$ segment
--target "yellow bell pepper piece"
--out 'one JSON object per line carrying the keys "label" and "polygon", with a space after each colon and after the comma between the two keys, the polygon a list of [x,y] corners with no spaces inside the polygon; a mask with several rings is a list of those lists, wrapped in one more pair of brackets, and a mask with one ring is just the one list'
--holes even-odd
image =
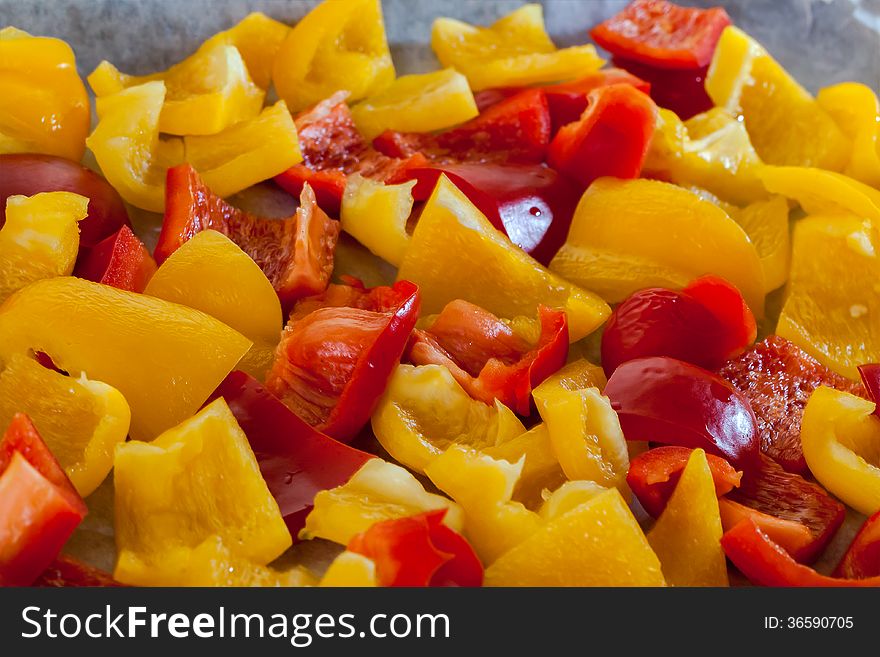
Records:
{"label": "yellow bell pepper piece", "polygon": [[11,357],[0,372],[0,425],[7,427],[16,413],[27,414],[81,496],[86,497],[100,485],[112,468],[114,446],[126,440],[132,415],[126,400],[118,390],[102,382],[89,380],[83,374],[78,378],[69,377],[44,367],[27,356],[16,354]]}
{"label": "yellow bell pepper piece", "polygon": [[[271,362],[274,349],[279,341],[283,323],[280,301],[273,287],[257,264],[233,242],[219,232],[208,230],[198,233],[176,250],[158,269],[147,285],[144,294],[194,308],[214,317],[245,336],[254,343],[244,360],[253,366],[245,370],[262,380]],[[241,362],[237,368],[243,369]]]}
{"label": "yellow bell pepper piece", "polygon": [[133,76],[120,72],[108,61],[103,61],[88,77],[89,83],[97,97],[118,93],[127,88],[158,80],[165,82],[166,94],[159,120],[159,132],[176,135],[208,135],[217,133],[231,125],[258,115],[266,93],[252,81],[242,56],[235,47],[218,43],[208,48],[204,48],[163,72],[142,76]]}
{"label": "yellow bell pepper piece", "polygon": [[390,185],[354,174],[347,176],[345,191],[342,199],[340,216],[342,229],[348,233],[373,253],[392,265],[399,266],[403,260],[411,239],[406,229],[407,222],[412,212],[413,200],[412,191],[417,181],[409,181],[401,184]]}
{"label": "yellow bell pepper piece", "polygon": [[236,124],[217,134],[188,136],[184,138],[186,159],[200,174],[204,182],[216,195],[227,197],[262,181],[269,179],[302,161],[295,124],[283,101],[265,109],[256,117]]}
{"label": "yellow bell pepper piece", "polygon": [[522,86],[577,78],[599,69],[604,63],[592,45],[575,46],[558,50],[546,32],[541,4],[527,4],[495,22],[492,26],[486,28],[476,27],[451,18],[439,18],[433,23],[431,41],[432,48],[443,66],[456,68],[466,75],[473,89],[479,90],[491,87]]}
{"label": "yellow bell pepper piece", "polygon": [[546,499],[539,511],[540,516],[546,521],[550,521],[559,517],[594,498],[608,489],[592,481],[579,480],[566,482],[551,493],[547,492]]}
{"label": "yellow bell pepper piece", "polygon": [[452,67],[435,72],[402,76],[387,87],[357,104],[351,110],[352,117],[359,130],[368,141],[387,130],[410,132],[430,132],[454,126],[475,117],[479,113],[467,79]]}
{"label": "yellow bell pepper piece", "polygon": [[781,287],[788,279],[791,251],[789,216],[789,207],[787,202],[782,196],[775,196],[765,200],[756,201],[742,208],[733,206],[721,205],[724,210],[742,227],[754,245],[759,256],[764,277],[764,290],[768,293]]}
{"label": "yellow bell pepper piece", "polygon": [[776,329],[777,334],[792,341],[828,367],[845,376],[858,380],[857,365],[880,361],[880,236],[877,228],[865,220],[852,216],[817,216],[801,219],[794,228],[791,274],[785,302]]}
{"label": "yellow bell pepper piece", "polygon": [[0,305],[14,292],[37,280],[71,274],[76,261],[79,245],[79,231],[77,223],[88,215],[88,198],[67,192],[48,192],[29,197],[21,196],[12,196],[7,199],[5,224],[0,229]]}
{"label": "yellow bell pepper piece", "polygon": [[638,290],[655,286],[679,289],[695,278],[707,274],[716,274],[735,284],[756,316],[762,316],[764,307],[764,282],[761,264],[757,251],[742,228],[715,204],[689,191],[671,184],[649,180],[622,180],[602,178],[593,183],[582,198],[576,210],[567,240],[550,264],[550,269],[562,277],[597,292],[608,302],[619,302]]}
{"label": "yellow bell pepper piece", "polygon": [[348,551],[344,551],[333,560],[321,579],[319,583],[319,587],[374,587],[378,586],[375,563],[370,559],[362,555]]}
{"label": "yellow bell pepper piece", "polygon": [[465,514],[465,534],[484,564],[492,563],[496,558],[534,533],[542,523],[540,517],[520,503],[511,501],[515,486],[523,468],[523,460],[513,464],[462,446],[453,446],[435,459],[427,467],[425,472],[434,484],[461,505]]}
{"label": "yellow bell pepper piece", "polygon": [[551,520],[525,540],[501,556],[485,570],[485,586],[663,586],[664,582],[659,561],[619,492],[615,488],[600,493],[584,503]]}
{"label": "yellow bell pepper piece", "polygon": [[670,586],[729,586],[725,554],[721,547],[720,540],[723,532],[715,486],[705,453],[702,449],[694,449],[667,505],[655,524],[647,535],[648,541],[660,560],[666,581]]}
{"label": "yellow bell pepper piece", "polygon": [[250,347],[251,342],[234,330],[202,312],[162,300],[71,277],[63,277],[39,281],[16,293],[0,309],[0,361],[7,362],[14,355],[42,351],[49,355],[58,367],[74,376],[87,372],[89,377],[111,385],[123,394],[131,409],[131,436],[136,439],[151,438],[189,417],[197,410]]}
{"label": "yellow bell pepper piece", "polygon": [[478,449],[501,444],[524,433],[525,429],[514,413],[498,400],[493,407],[471,398],[454,379],[448,368],[438,365],[416,366],[401,364],[396,369],[372,417],[372,427],[377,439],[395,460],[417,472],[422,472],[429,463],[452,445],[460,444]]}
{"label": "yellow bell pepper piece", "polygon": [[607,379],[601,366],[592,363],[584,358],[576,358],[548,378],[544,380],[548,387],[552,386],[561,388],[565,390],[573,391],[596,387],[601,392],[607,383]]}
{"label": "yellow bell pepper piece", "polygon": [[247,439],[224,400],[218,399],[181,424],[167,431],[150,443],[131,441],[117,446],[114,460],[115,516],[115,536],[120,557],[114,575],[122,583],[137,584],[160,576],[164,568],[174,569],[174,564],[165,564],[163,554],[176,548],[195,548],[214,535],[219,536],[233,554],[263,566],[278,557],[291,545],[292,541],[276,502],[267,488]]}
{"label": "yellow bell pepper piece", "polygon": [[86,142],[96,159],[105,177],[127,202],[141,209],[153,212],[164,212],[165,196],[165,178],[167,169],[184,161],[184,143],[180,138],[159,138],[159,120],[165,97],[165,84],[160,81],[154,81],[95,99],[99,119],[96,127]]}
{"label": "yellow bell pepper piece", "polygon": [[481,451],[495,459],[502,459],[516,465],[523,458],[522,469],[515,485],[511,499],[522,504],[527,508],[533,510],[539,509],[545,502],[544,495],[545,491],[557,489],[566,482],[566,477],[555,454],[548,430],[545,424],[541,423],[521,435],[495,446],[489,446]]}
{"label": "yellow bell pepper piece", "polygon": [[611,313],[608,305],[592,293],[570,284],[542,266],[509,241],[506,236],[495,228],[446,176],[441,176],[434,191],[424,207],[397,278],[410,280],[420,285],[423,313],[439,313],[448,302],[458,299],[469,301],[484,308],[499,317],[536,316],[538,304],[562,308],[567,312],[570,341],[577,341],[600,326]]}
{"label": "yellow bell pepper piece", "polygon": [[864,84],[853,82],[846,82],[821,89],[816,99],[820,106],[835,120],[842,131],[852,142],[852,150],[844,173],[866,184],[880,188],[880,102],[872,89]]}
{"label": "yellow bell pepper piece", "polygon": [[822,386],[816,389],[809,399],[803,416],[801,434],[804,455],[812,473],[821,484],[844,502],[861,513],[870,516],[880,510],[880,422],[874,414],[875,404],[850,394]]}
{"label": "yellow bell pepper piece", "polygon": [[12,26],[0,30],[0,153],[25,152],[47,153],[78,161],[82,158],[91,119],[89,98],[84,85],[77,73],[75,56],[69,45],[60,39],[33,36]]}
{"label": "yellow bell pepper piece", "polygon": [[286,25],[273,19],[260,12],[252,12],[233,27],[217,34],[210,38],[200,47],[200,51],[210,49],[219,43],[233,46],[239,51],[253,82],[265,91],[271,86],[272,70],[278,51],[291,29]]}
{"label": "yellow bell pepper piece", "polygon": [[813,97],[776,62],[759,43],[735,27],[729,26],[723,32],[716,47],[705,82],[706,91],[715,104],[742,118],[755,149],[763,162],[770,164],[805,166],[841,171],[846,165],[850,150],[849,141],[830,116],[820,106]]}
{"label": "yellow bell pepper piece", "polygon": [[370,96],[390,84],[396,76],[386,37],[380,0],[324,0],[296,24],[287,36],[276,56],[273,73],[273,81],[279,96],[286,101],[292,111],[299,111],[324,99],[339,90],[350,91],[349,100],[353,101]]}
{"label": "yellow bell pepper piece", "polygon": [[368,460],[343,486],[320,492],[315,497],[313,509],[307,517],[305,526],[299,536],[304,539],[323,538],[346,546],[353,535],[366,531],[374,523],[388,519],[404,517],[438,509],[446,509],[443,523],[460,532],[463,525],[463,511],[456,503],[440,495],[428,493],[417,479],[403,468],[378,458]]}

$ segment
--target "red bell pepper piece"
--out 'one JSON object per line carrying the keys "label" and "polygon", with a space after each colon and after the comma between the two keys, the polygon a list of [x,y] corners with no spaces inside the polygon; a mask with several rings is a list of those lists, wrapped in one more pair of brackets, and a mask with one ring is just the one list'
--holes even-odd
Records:
{"label": "red bell pepper piece", "polygon": [[353,536],[347,547],[349,551],[364,555],[375,562],[379,582],[383,587],[425,587],[454,586],[477,587],[482,585],[483,567],[467,539],[441,522],[447,510],[442,509],[417,515],[378,522],[362,533]]}
{"label": "red bell pepper piece", "polygon": [[880,576],[880,511],[867,519],[856,536],[842,559],[835,572],[835,576],[856,579],[876,578]]}
{"label": "red bell pepper piece", "polygon": [[671,110],[684,120],[711,109],[714,104],[705,89],[705,80],[708,73],[708,66],[692,69],[670,69],[655,67],[630,60],[624,57],[614,56],[611,60],[615,67],[619,67],[644,80],[650,85],[650,96],[658,106]]}
{"label": "red bell pepper piece", "polygon": [[616,84],[627,84],[646,94],[650,94],[650,84],[626,71],[618,68],[610,68],[597,71],[583,78],[569,82],[560,83],[543,87],[548,103],[552,120],[554,135],[563,126],[579,120],[587,107],[589,94],[596,89]]}
{"label": "red bell pepper piece", "polygon": [[[80,232],[80,249],[85,250],[94,246],[114,233],[123,226],[131,226],[124,203],[116,190],[100,175],[77,162],[51,155],[17,153],[13,154],[0,154],[0,208],[5,208],[7,197],[14,195],[31,196],[41,192],[66,191],[79,194],[89,199],[88,214],[78,225]],[[5,215],[0,211],[0,227],[5,223]]]}
{"label": "red bell pepper piece", "polygon": [[522,91],[490,107],[475,118],[457,127],[436,134],[418,133],[403,133],[387,131],[374,139],[373,147],[390,157],[405,158],[421,152],[432,162],[445,164],[467,162],[539,163],[543,161],[550,140],[552,123],[545,93],[540,89],[535,88]]}
{"label": "red bell pepper piece", "polygon": [[853,579],[830,577],[820,574],[813,569],[797,562],[781,547],[775,543],[751,520],[745,520],[724,534],[721,539],[721,544],[727,556],[742,573],[754,584],[763,586],[784,587],[880,587],[880,575],[862,579]]}
{"label": "red bell pepper piece", "polygon": [[616,84],[595,89],[589,94],[587,107],[580,119],[561,128],[551,142],[547,152],[547,160],[550,165],[579,183],[585,190],[597,177],[612,176],[620,178],[633,178],[638,177],[648,152],[655,125],[656,108],[650,97],[628,84]]}
{"label": "red bell pepper piece", "polygon": [[128,226],[123,226],[118,231],[84,253],[80,253],[73,275],[121,289],[142,293],[158,266],[144,245]]}
{"label": "red bell pepper piece", "polygon": [[344,485],[373,455],[350,447],[318,431],[297,416],[255,379],[241,371],[234,371],[226,377],[207,403],[220,397],[224,399],[247,437],[268,487],[275,499],[295,542],[318,492]]}
{"label": "red bell pepper piece", "polygon": [[757,344],[740,356],[726,363],[719,371],[720,376],[728,381],[748,399],[757,418],[760,435],[761,450],[790,472],[806,474],[808,470],[801,446],[800,431],[803,412],[809,397],[818,386],[823,385],[863,397],[867,394],[862,386],[828,369],[788,340],[774,335]]}
{"label": "red bell pepper piece", "polygon": [[426,200],[430,196],[440,175],[445,174],[498,229],[506,233],[511,241],[546,266],[566,239],[575,208],[580,199],[580,190],[566,178],[551,168],[538,164],[461,163],[457,164],[430,164],[402,169],[388,182],[399,182],[413,178],[418,182],[412,191],[416,201]]}
{"label": "red bell pepper piece", "polygon": [[57,588],[66,587],[120,587],[124,585],[115,580],[109,573],[93,567],[65,555],[61,555],[33,582],[33,586]]}
{"label": "red bell pepper piece", "polygon": [[[646,511],[655,518],[661,514],[674,490],[693,450],[689,448],[674,446],[663,446],[646,451],[632,460],[627,476],[628,484]],[[725,459],[708,453],[707,459],[715,485],[716,493],[719,497],[725,495],[740,484],[742,473],[735,470]]]}
{"label": "red bell pepper piece", "polygon": [[566,314],[561,311],[539,306],[541,333],[537,344],[531,347],[495,316],[479,307],[463,300],[455,300],[446,306],[429,329],[414,331],[408,358],[416,365],[437,364],[446,366],[460,385],[475,399],[491,404],[497,399],[521,415],[529,415],[531,411],[531,390],[564,365],[568,351],[568,332]]}
{"label": "red bell pepper piece", "polygon": [[858,367],[861,379],[868,396],[876,405],[874,414],[880,417],[880,364],[866,364]]}
{"label": "red bell pepper piece", "polygon": [[305,299],[294,308],[277,350],[275,360],[267,376],[266,387],[304,421],[338,440],[350,441],[369,419],[403,353],[419,313],[420,301],[418,287],[409,281],[399,281],[392,287],[379,287],[367,290],[358,281],[356,286],[330,286],[326,294]]}
{"label": "red bell pepper piece", "polygon": [[86,506],[26,415],[16,414],[0,442],[0,586],[28,586],[53,562],[72,533],[87,513]]}
{"label": "red bell pepper piece", "polygon": [[713,454],[724,457],[735,467],[747,473],[760,467],[759,438],[756,419],[748,402],[733,386],[713,373],[685,362],[670,357],[651,357],[631,360],[619,366],[608,380],[604,392],[617,412],[625,437],[632,441],[647,441],[693,448],[700,447]]}
{"label": "red bell pepper piece", "polygon": [[272,283],[285,309],[289,308],[297,299],[322,292],[327,287],[333,266],[333,255],[340,228],[338,221],[330,219],[317,205],[314,194],[309,186],[305,186],[295,215],[282,220],[255,217],[230,205],[207,188],[191,165],[183,164],[168,169],[166,189],[166,209],[162,228],[154,254],[159,265],[176,249],[198,232],[209,229],[217,230],[231,239],[257,263]]}
{"label": "red bell pepper piece", "polygon": [[814,553],[813,549],[817,544],[815,539],[809,528],[800,522],[767,514],[724,497],[718,499],[720,516],[723,530],[727,531],[746,520],[752,520],[762,532],[799,562],[805,562],[813,558]]}
{"label": "red bell pepper piece", "polygon": [[732,285],[717,276],[704,276],[692,282],[680,292],[661,288],[649,288],[635,293],[622,302],[612,314],[603,334],[601,346],[603,368],[608,376],[622,363],[635,358],[651,356],[669,356],[712,370],[716,369],[727,360],[741,352],[754,340],[756,332],[755,319],[738,290]]}

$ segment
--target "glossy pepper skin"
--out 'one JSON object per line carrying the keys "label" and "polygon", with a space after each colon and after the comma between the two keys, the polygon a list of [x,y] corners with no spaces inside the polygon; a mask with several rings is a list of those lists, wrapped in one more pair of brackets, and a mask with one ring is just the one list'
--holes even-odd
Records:
{"label": "glossy pepper skin", "polygon": [[880,511],[867,519],[857,534],[835,571],[835,576],[853,579],[863,579],[873,577],[880,577]]}
{"label": "glossy pepper skin", "polygon": [[143,292],[157,268],[155,261],[145,246],[126,224],[117,231],[81,255],[74,270],[76,276],[121,289],[136,292]]}

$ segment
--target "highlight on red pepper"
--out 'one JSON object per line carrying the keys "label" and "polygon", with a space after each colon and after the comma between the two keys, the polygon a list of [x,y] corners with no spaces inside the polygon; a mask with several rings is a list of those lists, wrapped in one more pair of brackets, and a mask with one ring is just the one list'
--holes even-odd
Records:
{"label": "highlight on red pepper", "polygon": [[648,96],[629,84],[615,84],[601,87],[590,92],[586,109],[579,120],[561,127],[548,147],[547,160],[550,165],[575,180],[584,190],[596,179],[603,176],[611,176],[626,179],[638,177],[648,152],[656,120],[656,107]]}
{"label": "highlight on red pepper", "polygon": [[874,414],[880,417],[880,364],[867,364],[859,366],[858,369],[863,385],[868,394],[868,398],[876,404]]}
{"label": "highlight on red pepper", "polygon": [[[7,197],[15,195],[31,196],[42,192],[65,191],[78,194],[89,199],[87,216],[78,223],[80,250],[87,250],[113,234],[123,226],[131,226],[124,203],[116,190],[99,174],[72,160],[52,155],[24,153],[0,153],[0,208],[5,208]],[[0,227],[6,221],[0,212]]]}
{"label": "highlight on red pepper", "polygon": [[705,9],[681,7],[665,0],[634,0],[623,11],[592,29],[590,35],[599,45],[612,54],[613,64],[650,83],[652,97],[660,106],[673,110],[684,120],[711,108],[713,104],[703,85],[715,48],[722,32],[731,22],[725,10],[719,7]]}
{"label": "highlight on red pepper", "polygon": [[208,401],[223,397],[247,437],[267,486],[275,499],[292,537],[296,541],[318,492],[344,485],[361,466],[375,456],[348,446],[318,431],[297,416],[255,379],[244,372],[234,371],[227,376]]}
{"label": "highlight on red pepper", "polygon": [[880,511],[867,519],[856,535],[835,571],[835,576],[853,579],[880,578]]}
{"label": "highlight on red pepper", "polygon": [[821,385],[864,397],[866,392],[859,384],[827,368],[793,343],[779,336],[772,335],[722,366],[718,374],[728,381],[749,401],[758,422],[761,450],[790,472],[804,474],[808,472],[800,437],[804,409],[813,391]]}
{"label": "highlight on red pepper", "polygon": [[157,265],[144,244],[132,231],[128,226],[124,225],[116,232],[100,242],[78,258],[73,275],[120,289],[136,292],[143,292],[149,280],[156,271]]}
{"label": "highlight on red pepper", "polygon": [[492,314],[476,305],[462,300],[449,302],[427,330],[415,329],[409,351],[409,359],[416,365],[442,365],[448,368],[458,383],[474,398],[491,405],[498,400],[521,415],[529,415],[531,410],[531,390],[563,366],[567,358],[569,341],[566,314],[562,311],[539,306],[540,336],[535,345],[530,345],[507,325]]}
{"label": "highlight on red pepper", "polygon": [[83,563],[69,556],[61,555],[31,584],[36,587],[49,587],[53,588],[74,587],[119,587],[124,585],[114,579],[111,574]]}
{"label": "highlight on red pepper", "polygon": [[27,416],[19,413],[14,418],[0,441],[0,586],[28,586],[55,560],[68,539],[87,513],[87,507]]}
{"label": "highlight on red pepper", "polygon": [[366,531],[352,537],[347,547],[348,551],[363,555],[374,561],[380,585],[390,587],[429,587],[450,586],[477,587],[483,584],[483,567],[472,547],[463,536],[442,522],[447,510],[441,509],[413,516],[391,519],[375,523]]}
{"label": "highlight on red pepper", "polygon": [[166,188],[166,207],[162,228],[154,254],[159,265],[183,243],[202,230],[212,229],[226,235],[259,265],[277,292],[284,308],[290,308],[297,299],[323,292],[328,283],[333,266],[333,255],[340,228],[338,221],[331,219],[317,206],[314,193],[309,186],[304,186],[296,214],[283,220],[277,220],[257,217],[236,208],[211,192],[190,164],[182,164],[168,170]]}
{"label": "highlight on red pepper", "polygon": [[622,363],[635,358],[651,356],[670,356],[713,371],[751,344],[756,334],[756,321],[742,296],[734,286],[718,276],[705,276],[693,281],[680,292],[663,288],[649,288],[635,293],[618,305],[612,314],[603,334],[601,346],[603,368],[608,376]]}
{"label": "highlight on red pepper", "polygon": [[621,426],[628,441],[651,441],[657,443],[704,449],[709,453],[724,457],[736,468],[747,472],[759,466],[759,437],[756,419],[747,399],[727,382],[711,372],[685,362],[670,357],[650,357],[632,360],[620,365],[609,379],[604,391],[619,416]]}
{"label": "highlight on red pepper", "polygon": [[383,286],[367,289],[358,281],[349,278],[348,285],[331,285],[325,294],[305,299],[296,305],[283,332],[273,365],[267,375],[266,387],[297,415],[311,425],[338,440],[349,441],[367,423],[403,353],[419,313],[420,301],[418,286],[408,281],[399,281],[391,287]]}

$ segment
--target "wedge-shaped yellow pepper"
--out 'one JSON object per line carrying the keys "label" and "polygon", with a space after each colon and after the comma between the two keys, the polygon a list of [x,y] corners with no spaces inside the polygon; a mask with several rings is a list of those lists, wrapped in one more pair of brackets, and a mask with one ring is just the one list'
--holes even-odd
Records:
{"label": "wedge-shaped yellow pepper", "polygon": [[794,229],[791,273],[785,302],[776,329],[777,334],[794,342],[828,367],[845,376],[858,380],[857,365],[880,361],[880,239],[877,228],[868,221],[851,215],[825,216],[818,215],[799,220]]}
{"label": "wedge-shaped yellow pepper", "polygon": [[767,52],[762,46],[736,27],[728,26],[723,32],[717,45],[705,82],[706,90],[715,104],[742,118],[755,149],[762,160],[768,164],[810,166],[839,171],[846,166],[850,151],[849,141],[830,116],[803,87],[786,72]]}
{"label": "wedge-shaped yellow pepper", "polygon": [[520,86],[571,79],[584,76],[600,68],[603,62],[592,45],[575,46],[558,50],[545,30],[542,7],[536,4],[527,4],[495,22],[488,28],[476,27],[451,18],[436,19],[432,29],[431,46],[442,65],[455,67],[466,75],[473,89],[478,90],[490,87]]}
{"label": "wedge-shaped yellow pepper", "polygon": [[184,144],[180,138],[159,138],[159,120],[165,97],[165,84],[160,81],[153,81],[96,99],[96,106],[99,119],[96,127],[86,142],[96,159],[105,177],[128,203],[142,209],[154,212],[163,212],[165,203],[165,176],[168,168],[184,162]]}
{"label": "wedge-shaped yellow pepper", "polygon": [[273,19],[260,12],[252,12],[234,26],[211,37],[200,47],[200,51],[212,48],[218,44],[234,46],[241,54],[251,78],[261,88],[267,91],[271,83],[272,69],[278,52],[290,29],[287,25]]}
{"label": "wedge-shaped yellow pepper", "polygon": [[68,44],[61,40],[47,37],[36,37],[12,27],[0,30],[0,153],[21,152],[35,152],[56,155],[77,161],[82,158],[85,148],[85,139],[90,126],[90,105],[87,91],[77,72],[74,53]]}
{"label": "wedge-shaped yellow pepper", "polygon": [[463,513],[458,504],[442,496],[426,492],[421,483],[403,468],[378,458],[368,460],[343,486],[320,492],[315,497],[313,509],[307,517],[305,527],[300,533],[301,538],[323,538],[346,546],[353,535],[367,530],[374,522],[408,516],[439,509],[447,509],[443,522],[457,531],[461,531],[463,524]]}
{"label": "wedge-shaped yellow pepper", "polygon": [[89,380],[84,375],[74,379],[44,367],[31,358],[17,354],[11,357],[0,372],[0,424],[7,427],[16,413],[27,414],[81,496],[86,497],[98,487],[110,471],[113,461],[113,450],[116,444],[124,442],[128,434],[131,415],[127,402],[118,390],[102,382]]}
{"label": "wedge-shaped yellow pepper", "polygon": [[295,124],[283,101],[265,109],[256,117],[236,124],[217,134],[188,136],[184,138],[186,159],[200,174],[205,184],[216,194],[225,198],[257,183],[274,177],[302,160]]}
{"label": "wedge-shaped yellow pepper", "polygon": [[97,97],[116,93],[130,87],[158,80],[165,82],[166,94],[159,120],[160,132],[176,135],[203,135],[214,134],[235,123],[254,117],[260,112],[266,92],[252,81],[242,56],[236,47],[218,42],[211,46],[202,48],[194,54],[163,72],[142,76],[128,75],[119,71],[108,61],[102,61],[88,78],[89,83]]}
{"label": "wedge-shaped yellow pepper", "polygon": [[567,481],[549,494],[538,512],[544,521],[550,521],[559,517],[594,498],[608,489],[594,482],[585,480]]}
{"label": "wedge-shaped yellow pepper", "polygon": [[88,198],[68,192],[48,192],[29,197],[21,196],[12,196],[7,199],[5,224],[0,229],[0,304],[14,292],[35,281],[52,277],[69,275],[73,270],[79,247],[79,231],[77,223],[88,215]]}
{"label": "wedge-shaped yellow pepper", "polygon": [[242,334],[255,344],[238,366],[261,380],[271,363],[274,349],[279,341],[283,322],[280,301],[273,287],[257,264],[233,242],[219,232],[208,230],[198,233],[176,250],[159,268],[146,287],[145,294],[197,309],[214,317]]}
{"label": "wedge-shaped yellow pepper", "polygon": [[430,132],[454,126],[477,116],[478,110],[467,79],[453,68],[448,68],[428,73],[401,76],[389,86],[352,107],[351,114],[359,130],[367,140],[371,140],[386,130],[394,130],[408,132]]}
{"label": "wedge-shaped yellow pepper", "polygon": [[279,556],[291,545],[292,541],[276,502],[267,488],[247,439],[224,400],[218,399],[187,420],[148,443],[132,441],[117,446],[114,460],[115,516],[115,533],[119,558],[114,577],[130,585],[161,580],[163,573],[174,575],[179,564],[163,557],[176,549],[193,549],[217,535],[233,555],[247,559],[258,565],[265,565]]}
{"label": "wedge-shaped yellow pepper", "polygon": [[739,204],[750,203],[767,195],[756,171],[761,162],[750,142],[744,125],[724,109],[716,108],[682,122],[674,112],[661,108],[657,115],[657,124],[643,170],[643,176],[665,180],[687,187],[694,186],[704,189],[726,201]]}
{"label": "wedge-shaped yellow pepper", "polygon": [[844,502],[861,513],[870,516],[880,510],[880,421],[874,413],[875,404],[859,397],[823,386],[816,389],[808,401],[802,421],[801,438],[804,454],[811,471],[821,484]]}
{"label": "wedge-shaped yellow pepper", "polygon": [[777,196],[764,200],[756,201],[742,208],[732,206],[724,208],[733,219],[742,227],[754,245],[759,257],[764,277],[764,291],[768,293],[779,288],[787,281],[789,272],[791,249],[788,202],[782,197]]}
{"label": "wedge-shaped yellow pepper", "polygon": [[538,514],[528,509],[521,503],[512,501],[512,496],[518,479],[523,469],[523,459],[516,463],[496,459],[472,449],[461,446],[453,446],[426,466],[426,473],[434,484],[461,505],[465,514],[465,534],[484,564],[488,564],[535,532],[542,523]]}
{"label": "wedge-shaped yellow pepper", "polygon": [[252,342],[221,322],[199,311],[159,299],[71,277],[60,277],[37,282],[14,294],[0,309],[0,361],[8,362],[13,355],[44,351],[59,368],[75,376],[83,374],[119,389],[132,409],[131,434],[134,439],[150,439],[192,415],[248,350]]}
{"label": "wedge-shaped yellow pepper", "polygon": [[523,541],[498,558],[485,570],[485,585],[490,586],[664,586],[660,563],[631,512],[618,491],[612,489],[597,494],[587,501],[554,518]]}
{"label": "wedge-shaped yellow pepper", "polygon": [[279,96],[286,101],[292,111],[299,111],[324,99],[339,90],[350,91],[349,100],[365,98],[387,86],[394,80],[395,72],[387,42],[380,0],[324,0],[296,24],[287,36],[276,56],[273,73],[273,81]]}
{"label": "wedge-shaped yellow pepper", "polygon": [[340,218],[343,229],[373,253],[393,265],[399,266],[403,260],[410,241],[406,228],[413,206],[412,190],[415,185],[415,180],[395,185],[389,185],[354,174],[347,177],[345,190],[342,201]]}
{"label": "wedge-shaped yellow pepper", "polygon": [[544,496],[545,491],[555,490],[566,482],[566,476],[561,467],[553,448],[549,433],[545,424],[541,423],[536,425],[530,430],[500,444],[484,448],[482,452],[495,459],[502,459],[512,464],[516,464],[523,459],[522,469],[516,482],[511,499],[516,502],[521,502],[527,509],[534,510],[541,508],[545,501]]}
{"label": "wedge-shaped yellow pepper", "polygon": [[563,309],[567,312],[570,341],[577,341],[600,326],[611,313],[608,305],[592,293],[571,284],[546,269],[513,244],[505,235],[496,229],[446,176],[441,176],[433,193],[424,207],[398,274],[398,280],[411,280],[420,286],[423,313],[439,313],[448,302],[458,299],[469,301],[501,317],[536,316],[539,304]]}
{"label": "wedge-shaped yellow pepper", "polygon": [[837,123],[840,128],[852,142],[852,149],[844,173],[862,182],[875,187],[880,187],[880,102],[874,91],[866,85],[855,82],[846,82],[820,89],[816,101]]}
{"label": "wedge-shaped yellow pepper", "polygon": [[354,552],[344,551],[333,560],[318,584],[322,587],[374,587],[378,586],[375,563],[370,559]]}
{"label": "wedge-shaped yellow pepper", "polygon": [[521,422],[511,410],[497,400],[494,407],[473,399],[454,379],[448,368],[440,365],[415,366],[403,364],[398,366],[372,417],[372,428],[378,440],[394,459],[417,472],[422,472],[429,463],[452,445],[460,444],[478,449],[502,444],[526,432]]}
{"label": "wedge-shaped yellow pepper", "polygon": [[702,449],[696,449],[692,453],[667,505],[654,526],[647,535],[648,541],[660,560],[666,581],[670,586],[728,586],[728,578],[726,560],[720,541],[723,532],[715,486],[705,453]]}
{"label": "wedge-shaped yellow pepper", "polygon": [[695,278],[707,274],[716,274],[736,285],[755,314],[761,317],[764,306],[764,283],[761,263],[756,249],[742,228],[714,203],[676,185],[650,180],[622,180],[602,178],[593,183],[582,198],[576,210],[567,240],[550,264],[551,270],[568,280],[593,290],[612,303],[621,301],[637,290],[656,286],[673,288],[682,287]]}

